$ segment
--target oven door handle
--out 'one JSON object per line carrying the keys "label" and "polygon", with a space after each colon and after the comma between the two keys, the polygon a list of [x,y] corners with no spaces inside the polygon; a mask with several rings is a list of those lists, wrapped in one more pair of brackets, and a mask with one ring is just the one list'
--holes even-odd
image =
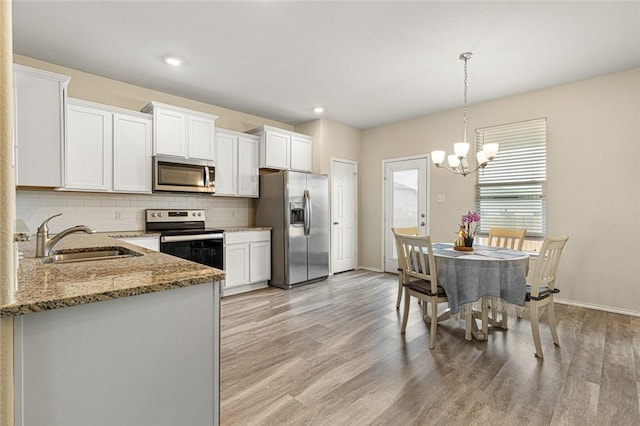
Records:
{"label": "oven door handle", "polygon": [[200,240],[219,240],[223,239],[223,233],[217,233],[215,234],[205,234],[182,236],[162,236],[160,240],[162,243],[179,242],[191,241]]}

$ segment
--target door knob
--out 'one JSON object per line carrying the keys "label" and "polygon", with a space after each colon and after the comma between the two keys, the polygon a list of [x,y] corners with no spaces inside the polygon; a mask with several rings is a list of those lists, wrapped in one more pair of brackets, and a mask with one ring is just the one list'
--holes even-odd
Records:
{"label": "door knob", "polygon": [[335,225],[336,225],[340,224],[337,222],[332,223]]}
{"label": "door knob", "polygon": [[427,224],[425,222],[421,222],[420,225],[420,226],[424,226]]}

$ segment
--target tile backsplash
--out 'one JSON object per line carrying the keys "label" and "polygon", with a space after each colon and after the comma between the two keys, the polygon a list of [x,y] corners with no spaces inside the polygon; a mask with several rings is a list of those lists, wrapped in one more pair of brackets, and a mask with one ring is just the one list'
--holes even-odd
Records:
{"label": "tile backsplash", "polygon": [[50,232],[55,233],[74,225],[85,225],[95,228],[98,232],[140,230],[144,229],[145,224],[144,209],[206,209],[206,227],[239,226],[253,225],[254,216],[253,199],[216,197],[199,194],[188,195],[172,194],[163,195],[92,193],[57,191],[37,191],[19,190],[16,194],[16,219],[22,219],[34,235],[38,226],[44,219],[58,213],[63,215],[54,219],[49,224]]}

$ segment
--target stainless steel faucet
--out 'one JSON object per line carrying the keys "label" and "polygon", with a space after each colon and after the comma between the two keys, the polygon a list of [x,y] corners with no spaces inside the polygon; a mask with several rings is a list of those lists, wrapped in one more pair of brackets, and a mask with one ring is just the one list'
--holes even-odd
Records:
{"label": "stainless steel faucet", "polygon": [[63,238],[68,235],[76,232],[95,233],[96,231],[92,228],[82,225],[75,226],[62,231],[52,238],[49,238],[48,231],[48,222],[55,217],[63,215],[60,213],[47,218],[37,229],[36,247],[36,257],[45,257],[49,256],[54,246]]}

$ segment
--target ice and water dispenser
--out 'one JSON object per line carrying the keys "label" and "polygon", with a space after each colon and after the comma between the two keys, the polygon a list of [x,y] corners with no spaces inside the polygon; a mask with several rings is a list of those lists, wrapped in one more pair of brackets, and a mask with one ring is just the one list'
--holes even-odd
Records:
{"label": "ice and water dispenser", "polygon": [[303,203],[290,203],[290,224],[295,225],[293,224],[297,224],[304,225],[304,216],[305,212]]}

